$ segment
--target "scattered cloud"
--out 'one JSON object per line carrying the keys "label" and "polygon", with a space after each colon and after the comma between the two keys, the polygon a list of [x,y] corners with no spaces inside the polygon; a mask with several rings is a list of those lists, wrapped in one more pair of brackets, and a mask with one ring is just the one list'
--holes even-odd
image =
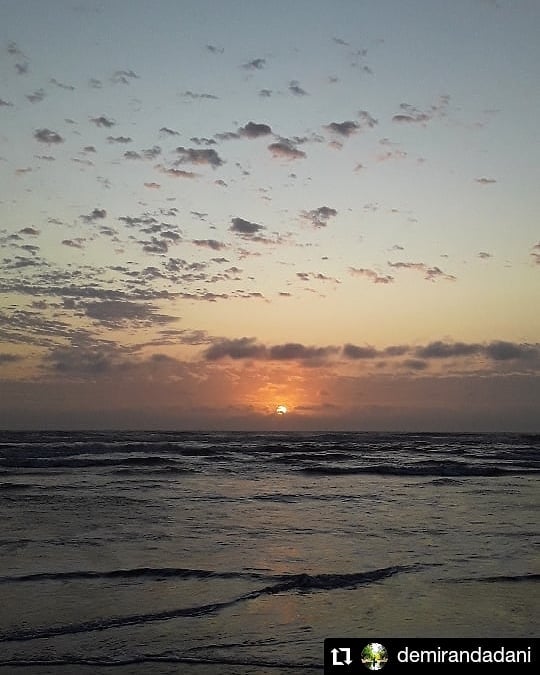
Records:
{"label": "scattered cloud", "polygon": [[307,346],[300,343],[287,343],[269,346],[257,342],[255,338],[242,337],[244,338],[218,340],[203,352],[204,358],[208,361],[215,361],[227,358],[235,360],[250,359],[277,361],[322,361],[339,351],[339,348],[331,346],[323,347]]}
{"label": "scattered cloud", "polygon": [[231,221],[231,225],[229,230],[241,236],[245,236],[249,237],[265,229],[264,226],[245,220],[239,217],[234,217]]}
{"label": "scattered cloud", "polygon": [[49,82],[59,88],[69,91],[74,91],[75,87],[71,85],[68,85],[64,83],[60,82],[55,78],[50,78]]}
{"label": "scattered cloud", "polygon": [[450,281],[456,281],[456,276],[448,274],[444,272],[437,266],[430,266],[424,263],[402,262],[397,262],[393,263],[389,261],[388,265],[395,269],[408,269],[418,271],[423,273],[426,280],[430,281],[434,281],[440,278]]}
{"label": "scattered cloud", "polygon": [[359,123],[360,128],[364,129],[367,128],[372,128],[378,124],[378,120],[373,117],[370,113],[364,110],[360,110],[358,113]]}
{"label": "scattered cloud", "polygon": [[272,134],[272,130],[270,126],[266,124],[262,123],[257,123],[250,121],[244,126],[239,129],[238,132],[240,135],[251,139]]}
{"label": "scattered cloud", "polygon": [[302,212],[302,218],[309,220],[314,227],[325,227],[328,223],[329,219],[337,215],[337,210],[333,208],[326,206],[322,206],[318,208],[310,211],[306,211]]}
{"label": "scattered cloud", "polygon": [[256,58],[242,65],[243,68],[249,70],[259,70],[263,69],[266,65],[266,59],[262,58]]}
{"label": "scattered cloud", "polygon": [[199,165],[209,165],[216,168],[222,165],[223,161],[219,156],[217,152],[213,149],[187,148],[180,146],[176,148],[176,152],[180,157],[175,164],[188,163]]}
{"label": "scattered cloud", "polygon": [[344,345],[343,348],[342,353],[345,358],[357,360],[358,359],[372,359],[380,355],[379,354],[378,350],[371,346],[358,346],[350,343]]}
{"label": "scattered cloud", "polygon": [[218,100],[219,97],[215,95],[206,93],[198,93],[188,90],[181,94],[182,97],[196,100],[199,99]]}
{"label": "scattered cloud", "polygon": [[132,138],[123,136],[114,137],[112,136],[108,136],[106,140],[110,143],[126,144],[132,142]]}
{"label": "scattered cloud", "polygon": [[536,264],[540,265],[540,242],[538,242],[538,243],[534,245],[530,254]]}
{"label": "scattered cloud", "polygon": [[361,127],[360,123],[350,120],[340,122],[332,122],[328,124],[325,128],[334,133],[340,136],[344,137],[348,137],[352,135],[358,131]]}
{"label": "scattered cloud", "polygon": [[88,302],[83,305],[86,316],[108,326],[120,326],[127,322],[146,325],[167,323],[178,320],[174,317],[157,313],[155,305],[147,303],[138,303],[130,301],[120,300],[103,300],[98,302]]}
{"label": "scattered cloud", "polygon": [[228,247],[226,244],[213,239],[205,239],[203,240],[197,239],[193,240],[192,239],[192,243],[197,246],[202,247],[209,248],[213,250],[222,250]]}
{"label": "scattered cloud", "polygon": [[303,89],[300,85],[298,81],[294,80],[289,83],[289,84],[288,88],[291,93],[297,96],[304,96],[308,95],[308,92]]}
{"label": "scattered cloud", "polygon": [[349,271],[352,276],[363,276],[369,279],[374,283],[379,284],[388,284],[394,282],[394,278],[390,275],[385,275],[377,273],[376,271],[368,268],[361,268],[349,267]]}
{"label": "scattered cloud", "polygon": [[107,217],[107,211],[104,209],[94,208],[90,214],[86,215],[81,215],[81,220],[86,223],[91,223],[97,220],[101,220]]}
{"label": "scattered cloud", "polygon": [[475,178],[475,182],[480,184],[483,185],[488,185],[493,184],[497,182],[496,179],[492,178],[485,177]]}
{"label": "scattered cloud", "polygon": [[306,157],[306,153],[296,148],[294,142],[288,139],[282,138],[280,140],[269,145],[268,148],[274,157],[288,159],[286,160],[302,159]]}
{"label": "scattered cloud", "polygon": [[110,119],[103,115],[94,118],[90,118],[90,121],[99,127],[111,128],[115,125],[115,121]]}
{"label": "scattered cloud", "polygon": [[175,178],[185,178],[192,179],[197,177],[197,174],[193,172],[172,168],[167,168],[162,165],[157,165],[156,167],[160,172]]}
{"label": "scattered cloud", "polygon": [[399,107],[400,111],[392,117],[392,121],[401,124],[419,124],[424,126],[433,119],[439,117],[445,117],[450,99],[449,95],[442,95],[437,103],[432,105],[427,110],[421,110],[407,103],[401,103]]}
{"label": "scattered cloud", "polygon": [[132,70],[116,70],[111,77],[111,81],[115,84],[130,84],[131,79],[137,79],[140,77]]}
{"label": "scattered cloud", "polygon": [[174,136],[179,135],[179,132],[174,130],[167,127],[161,127],[159,132],[168,136]]}
{"label": "scattered cloud", "polygon": [[77,238],[75,239],[65,239],[61,241],[61,244],[68,247],[80,249],[83,249],[85,240],[84,238]]}
{"label": "scattered cloud", "polygon": [[482,348],[480,344],[459,342],[453,343],[447,343],[440,341],[436,341],[428,344],[415,350],[415,355],[419,358],[425,359],[436,358],[446,358],[468,356],[479,353]]}
{"label": "scattered cloud", "polygon": [[46,128],[35,130],[34,134],[34,138],[40,142],[48,144],[56,144],[63,143],[64,139],[56,132]]}
{"label": "scattered cloud", "polygon": [[34,91],[32,94],[26,95],[26,98],[33,104],[41,102],[45,97],[46,95],[45,91],[42,89],[41,89]]}

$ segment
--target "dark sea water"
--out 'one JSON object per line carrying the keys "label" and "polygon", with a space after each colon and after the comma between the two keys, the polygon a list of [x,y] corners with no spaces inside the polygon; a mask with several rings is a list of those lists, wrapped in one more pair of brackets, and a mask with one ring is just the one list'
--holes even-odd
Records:
{"label": "dark sea water", "polygon": [[211,675],[321,673],[324,637],[537,637],[540,616],[538,532],[540,434],[237,433],[73,432],[0,432],[0,673],[64,674],[117,673]]}

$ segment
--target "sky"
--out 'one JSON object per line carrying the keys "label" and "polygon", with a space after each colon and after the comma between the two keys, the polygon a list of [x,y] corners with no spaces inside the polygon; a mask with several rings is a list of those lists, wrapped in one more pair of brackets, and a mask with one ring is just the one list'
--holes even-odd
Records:
{"label": "sky", "polygon": [[540,4],[535,0],[263,0],[1,0],[0,7],[0,428],[86,428],[290,430],[540,431],[540,178],[538,116],[540,105]]}

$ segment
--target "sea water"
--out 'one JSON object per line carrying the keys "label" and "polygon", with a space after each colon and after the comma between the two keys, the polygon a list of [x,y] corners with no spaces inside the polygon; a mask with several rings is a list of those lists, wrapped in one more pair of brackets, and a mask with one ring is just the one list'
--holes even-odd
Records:
{"label": "sea water", "polygon": [[232,433],[116,432],[0,432],[0,673],[55,674],[161,674],[216,675],[321,673],[325,637],[538,637],[539,613],[538,523],[540,434]]}

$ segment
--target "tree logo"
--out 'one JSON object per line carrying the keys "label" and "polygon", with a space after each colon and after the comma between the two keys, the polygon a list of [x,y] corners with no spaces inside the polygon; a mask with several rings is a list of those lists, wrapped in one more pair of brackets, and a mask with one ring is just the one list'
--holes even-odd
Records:
{"label": "tree logo", "polygon": [[362,663],[368,670],[379,670],[385,667],[388,660],[388,653],[385,646],[379,643],[373,642],[368,644],[362,649],[361,656]]}

